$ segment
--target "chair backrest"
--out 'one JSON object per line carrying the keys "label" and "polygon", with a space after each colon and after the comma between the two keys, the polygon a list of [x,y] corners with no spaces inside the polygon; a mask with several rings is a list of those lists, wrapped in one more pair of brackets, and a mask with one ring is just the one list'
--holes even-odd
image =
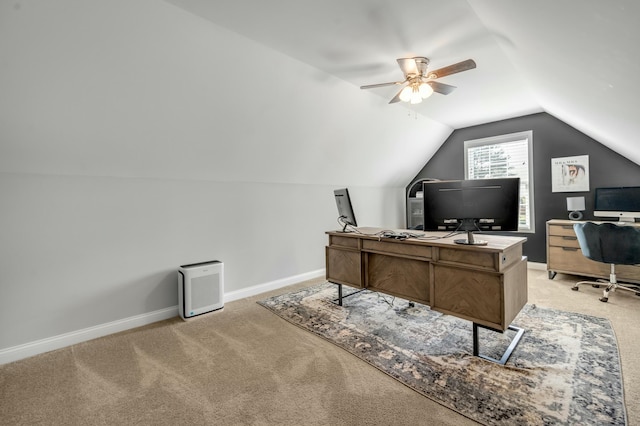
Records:
{"label": "chair backrest", "polygon": [[612,223],[603,223],[597,224],[592,222],[574,223],[574,229],[583,255],[590,259],[601,262],[612,264],[622,264],[631,265],[640,264],[640,227],[626,225],[619,225]]}

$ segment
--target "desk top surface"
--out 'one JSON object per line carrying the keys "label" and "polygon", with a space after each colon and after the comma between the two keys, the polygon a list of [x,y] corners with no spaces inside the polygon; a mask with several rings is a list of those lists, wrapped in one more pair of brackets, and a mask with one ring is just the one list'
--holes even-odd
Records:
{"label": "desk top surface", "polygon": [[[423,231],[400,229],[390,229],[367,227],[360,227],[355,231],[351,232],[333,231],[326,231],[328,235],[381,241],[393,243],[426,245],[471,250],[502,251],[510,247],[520,245],[528,240],[524,237],[506,236],[487,233],[474,233],[474,237],[478,240],[483,240],[487,241],[488,245],[467,245],[454,243],[454,240],[466,238],[466,233],[460,233],[453,235],[449,232],[439,232]],[[408,233],[422,236],[417,238],[398,239],[382,237],[381,232]]]}

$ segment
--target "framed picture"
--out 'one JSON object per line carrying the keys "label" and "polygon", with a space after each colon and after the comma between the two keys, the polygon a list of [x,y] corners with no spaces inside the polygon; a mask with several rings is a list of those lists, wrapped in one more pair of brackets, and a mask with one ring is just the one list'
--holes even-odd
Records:
{"label": "framed picture", "polygon": [[552,192],[584,192],[589,191],[589,159],[587,155],[556,158],[551,158],[552,186]]}

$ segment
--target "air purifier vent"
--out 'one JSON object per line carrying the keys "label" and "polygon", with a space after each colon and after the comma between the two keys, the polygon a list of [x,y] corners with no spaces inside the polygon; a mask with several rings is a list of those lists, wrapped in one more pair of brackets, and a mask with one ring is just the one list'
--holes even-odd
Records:
{"label": "air purifier vent", "polygon": [[222,308],[223,306],[224,283],[223,274],[224,267],[222,262],[216,260],[214,261],[204,262],[180,266],[178,273],[179,314],[184,319],[210,312]]}

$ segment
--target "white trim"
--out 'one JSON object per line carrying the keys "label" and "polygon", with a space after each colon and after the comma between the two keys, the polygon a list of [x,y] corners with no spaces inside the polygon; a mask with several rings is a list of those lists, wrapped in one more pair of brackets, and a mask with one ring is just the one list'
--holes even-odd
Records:
{"label": "white trim", "polygon": [[175,306],[106,323],[50,337],[5,349],[0,350],[0,365],[72,345],[119,332],[153,323],[159,321],[174,317],[178,315],[178,306]]}
{"label": "white trim", "polygon": [[468,152],[470,148],[475,148],[480,146],[493,145],[498,145],[510,142],[521,141],[526,141],[528,154],[528,179],[527,183],[528,189],[528,199],[529,205],[528,209],[529,217],[529,227],[525,228],[519,227],[518,232],[535,234],[534,178],[533,155],[533,130],[520,132],[488,137],[472,140],[468,140],[464,141],[464,173],[465,179],[469,179],[469,173]]}
{"label": "white trim", "polygon": [[[97,338],[146,325],[178,316],[178,305],[158,310],[70,332],[15,346],[0,350],[0,365],[8,363]],[[325,275],[325,270],[322,269],[230,292],[224,294],[224,301],[229,302],[252,296],[269,291],[278,289],[293,284]]]}
{"label": "white trim", "polygon": [[547,270],[547,266],[546,263],[541,263],[528,261],[528,267],[529,269],[546,271]]}
{"label": "white trim", "polygon": [[297,275],[266,283],[230,292],[225,294],[225,302],[237,300],[249,297],[297,283],[308,280],[320,277],[325,275],[325,269],[319,269],[319,270]]}

